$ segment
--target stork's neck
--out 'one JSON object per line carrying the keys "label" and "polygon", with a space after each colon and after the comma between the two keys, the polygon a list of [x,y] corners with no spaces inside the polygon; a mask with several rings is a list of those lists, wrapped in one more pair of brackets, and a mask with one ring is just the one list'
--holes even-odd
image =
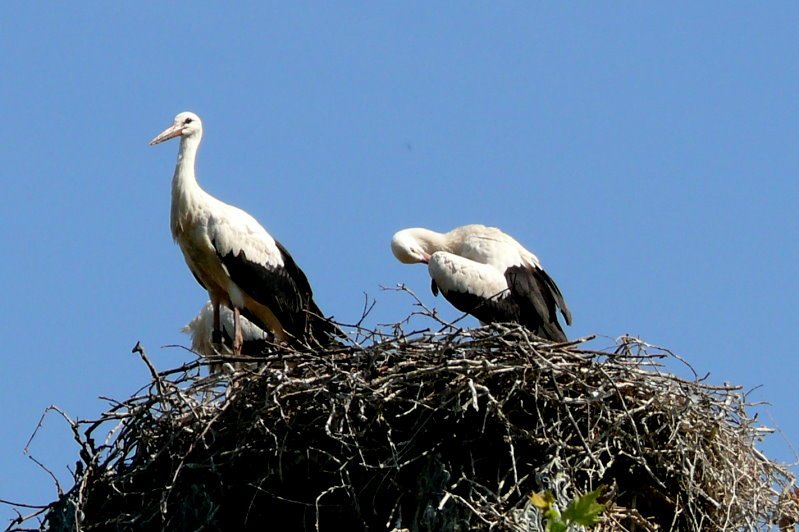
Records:
{"label": "stork's neck", "polygon": [[193,207],[206,195],[197,182],[195,172],[195,160],[200,141],[199,135],[191,137],[182,137],[181,139],[177,162],[172,182],[171,226],[173,237],[177,239],[179,234],[185,227]]}
{"label": "stork's neck", "polygon": [[446,234],[438,233],[438,232],[423,228],[417,228],[414,235],[417,240],[425,251],[429,254],[439,251],[442,251],[455,252]]}
{"label": "stork's neck", "polygon": [[180,146],[174,175],[172,184],[173,190],[173,199],[177,193],[194,188],[199,188],[195,174],[195,165],[196,155],[199,145],[199,139],[188,137],[183,137],[180,142]]}

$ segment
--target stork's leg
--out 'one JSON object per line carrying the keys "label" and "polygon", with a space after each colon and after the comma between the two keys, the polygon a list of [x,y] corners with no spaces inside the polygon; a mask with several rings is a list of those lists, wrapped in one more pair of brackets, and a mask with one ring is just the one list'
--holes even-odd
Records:
{"label": "stork's leg", "polygon": [[221,329],[220,320],[220,303],[217,301],[213,301],[213,324],[212,339],[212,343],[220,347],[223,342],[223,337]]}
{"label": "stork's leg", "polygon": [[243,343],[243,336],[241,324],[240,312],[239,308],[234,306],[233,310],[234,318],[234,329],[233,350],[235,355],[240,355]]}

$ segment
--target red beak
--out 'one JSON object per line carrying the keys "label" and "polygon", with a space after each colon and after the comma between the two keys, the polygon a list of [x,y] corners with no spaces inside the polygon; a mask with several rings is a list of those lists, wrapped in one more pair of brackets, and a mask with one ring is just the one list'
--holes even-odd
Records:
{"label": "red beak", "polygon": [[183,129],[181,124],[174,124],[168,128],[151,140],[149,144],[151,146],[165,141],[179,136],[183,133]]}

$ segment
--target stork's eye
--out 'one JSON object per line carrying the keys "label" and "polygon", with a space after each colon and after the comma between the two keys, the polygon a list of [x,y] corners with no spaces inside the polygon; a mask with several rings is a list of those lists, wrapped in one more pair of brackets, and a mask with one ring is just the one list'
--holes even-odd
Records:
{"label": "stork's eye", "polygon": [[189,124],[193,122],[193,119],[191,118],[187,118],[184,120],[184,124]]}

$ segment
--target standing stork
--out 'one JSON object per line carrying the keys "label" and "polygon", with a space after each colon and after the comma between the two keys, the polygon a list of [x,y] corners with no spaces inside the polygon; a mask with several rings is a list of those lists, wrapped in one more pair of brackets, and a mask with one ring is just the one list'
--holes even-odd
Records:
{"label": "standing stork", "polygon": [[213,308],[213,343],[222,344],[219,309],[222,304],[232,309],[234,323],[233,350],[236,355],[241,353],[243,338],[240,318],[242,314],[262,328],[271,331],[278,341],[289,342],[314,340],[322,344],[330,344],[334,337],[342,334],[337,327],[325,319],[313,299],[309,282],[286,249],[277,241],[248,213],[214,198],[200,187],[195,176],[195,160],[202,136],[202,122],[196,114],[184,111],[175,117],[173,124],[153,139],[150,146],[180,136],[180,144],[176,167],[172,181],[171,230],[194,277],[208,292]]}
{"label": "standing stork", "polygon": [[391,242],[392,252],[399,261],[406,264],[426,263],[432,280],[432,290],[435,296],[440,291],[455,308],[474,316],[483,323],[512,322],[522,324],[538,336],[554,341],[567,341],[557,317],[557,309],[561,312],[567,325],[571,325],[571,314],[557,285],[541,266],[537,257],[514,239],[497,228],[474,224],[459,227],[444,234],[422,228],[412,228],[401,230],[394,235]]}

